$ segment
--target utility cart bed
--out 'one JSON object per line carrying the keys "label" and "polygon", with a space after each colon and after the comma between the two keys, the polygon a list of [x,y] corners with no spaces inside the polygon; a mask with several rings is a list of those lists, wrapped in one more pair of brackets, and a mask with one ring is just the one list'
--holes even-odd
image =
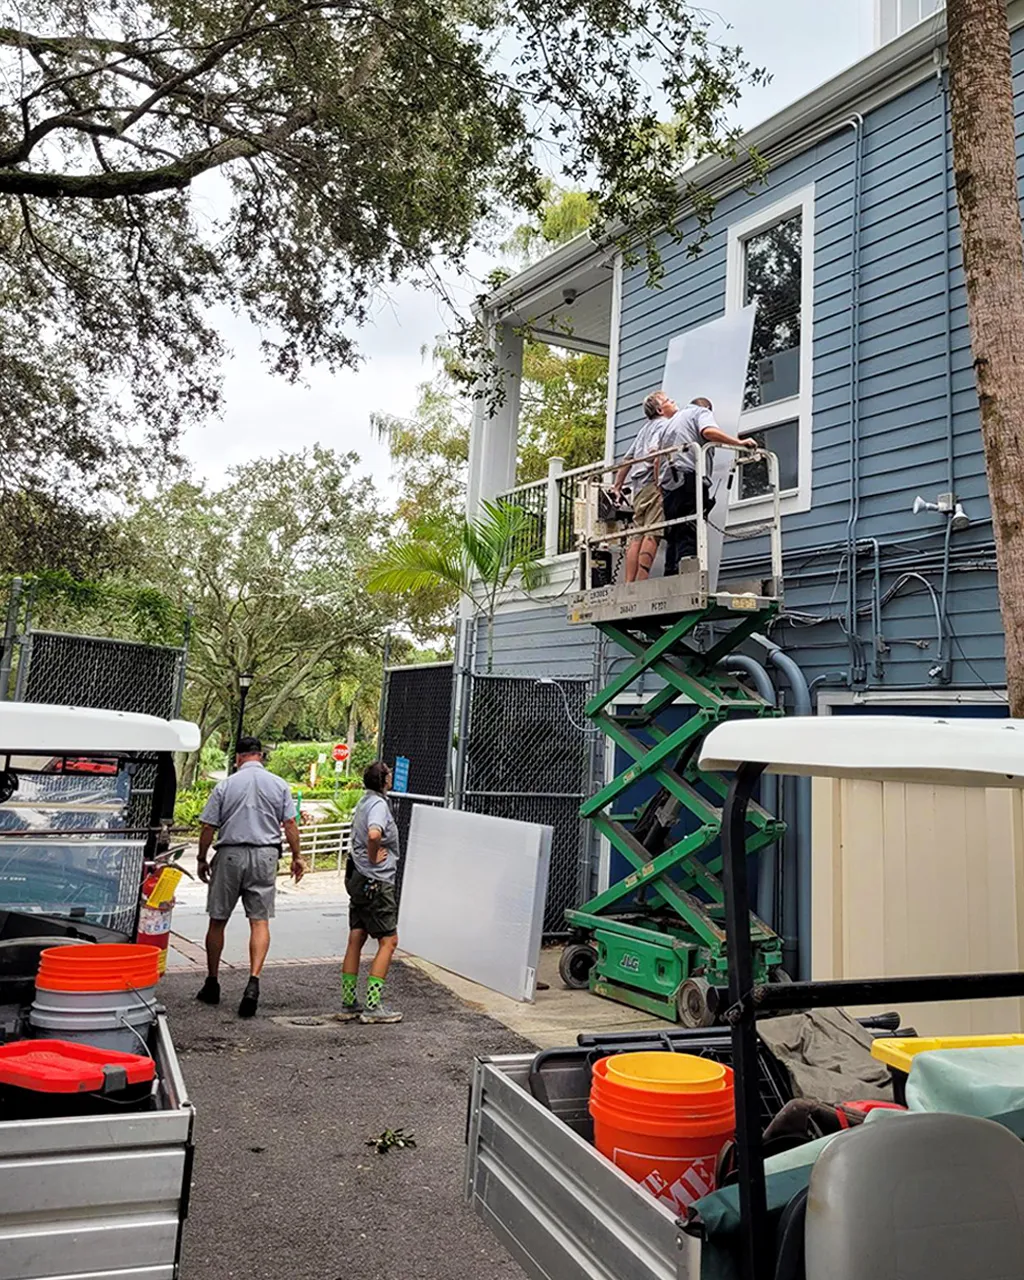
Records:
{"label": "utility cart bed", "polygon": [[699,1280],[700,1242],[682,1233],[674,1213],[619,1170],[566,1124],[532,1097],[527,1084],[533,1055],[508,1055],[475,1061],[467,1135],[466,1196],[475,1211],[533,1280]]}
{"label": "utility cart bed", "polygon": [[0,1280],[90,1280],[109,1275],[120,1280],[174,1280],[179,1255],[181,1226],[186,1214],[192,1161],[193,1108],[189,1100],[165,1019],[161,1014],[153,1033],[153,1053],[160,1084],[153,1109],[39,1119],[0,1119]]}

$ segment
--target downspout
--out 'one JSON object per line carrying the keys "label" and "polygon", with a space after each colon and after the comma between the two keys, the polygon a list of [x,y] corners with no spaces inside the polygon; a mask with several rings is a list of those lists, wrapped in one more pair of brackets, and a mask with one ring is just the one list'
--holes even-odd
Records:
{"label": "downspout", "polygon": [[850,510],[846,529],[848,586],[847,597],[847,635],[850,658],[849,682],[851,686],[862,682],[866,676],[858,639],[857,539],[856,535],[860,501],[859,467],[860,443],[859,390],[859,286],[861,189],[862,185],[863,117],[856,113],[846,124],[855,130],[854,170],[851,217],[850,366]]}
{"label": "downspout", "polygon": [[[778,844],[763,848],[759,858],[758,871],[756,912],[759,918],[771,927],[775,927],[776,866],[778,855]],[[748,676],[759,696],[770,706],[775,707],[777,703],[776,691],[770,676],[762,664],[745,654],[733,654],[724,657],[718,665],[724,670],[741,673]],[[778,817],[778,776],[765,773],[760,779],[761,805],[774,816]]]}
{"label": "downspout", "polygon": [[[812,918],[811,895],[812,867],[811,818],[811,778],[799,777],[795,781],[796,910],[796,935],[798,946],[798,966],[800,980],[809,980]],[[767,664],[779,671],[789,684],[793,699],[793,715],[808,716],[813,713],[809,686],[801,667],[776,644],[765,636],[754,634],[750,638],[767,650]],[[783,914],[783,936],[790,923]]]}
{"label": "downspout", "polygon": [[953,359],[951,314],[952,274],[950,261],[952,232],[950,209],[950,176],[952,169],[951,125],[947,84],[940,69],[938,73],[942,95],[944,132],[943,185],[945,236],[944,251],[946,392],[947,491],[950,495],[951,509],[946,515],[947,526],[945,531],[940,609],[942,630],[938,660],[940,684],[948,685],[952,677],[952,658],[951,631],[947,611],[947,597],[950,569],[950,545],[953,515],[956,501],[955,488],[955,438],[953,416]]}

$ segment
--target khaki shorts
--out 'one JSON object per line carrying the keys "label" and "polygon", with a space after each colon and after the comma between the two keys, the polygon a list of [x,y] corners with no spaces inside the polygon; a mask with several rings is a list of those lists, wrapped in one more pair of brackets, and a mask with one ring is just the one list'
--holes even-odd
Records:
{"label": "khaki shorts", "polygon": [[[639,528],[662,523],[665,517],[661,490],[656,483],[651,483],[642,487],[634,500],[634,525]],[[649,534],[645,535],[656,539],[662,538],[663,530],[657,530]]]}
{"label": "khaki shorts", "polygon": [[281,851],[277,846],[228,845],[218,848],[211,865],[211,877],[208,888],[207,911],[211,919],[225,921],[229,919],[240,898],[246,915],[249,920],[269,920],[275,916],[276,875]]}

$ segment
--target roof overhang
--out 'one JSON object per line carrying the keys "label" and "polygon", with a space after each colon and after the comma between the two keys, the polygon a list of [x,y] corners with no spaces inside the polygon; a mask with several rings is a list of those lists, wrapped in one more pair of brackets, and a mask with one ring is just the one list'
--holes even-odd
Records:
{"label": "roof overhang", "polygon": [[167,720],[143,714],[18,702],[2,702],[0,706],[0,753],[104,755],[124,755],[194,751],[200,747],[200,730],[196,724],[182,720]]}
{"label": "roof overhang", "polygon": [[[884,45],[746,133],[738,140],[734,156],[712,156],[688,168],[679,180],[681,211],[685,213],[688,191],[696,187],[716,200],[750,182],[753,176],[752,151],[774,167],[835,132],[845,124],[854,125],[863,115],[925,80],[940,73],[945,64],[946,29],[943,15],[924,20],[896,39]],[[608,276],[615,253],[614,243],[624,228],[610,227],[603,243],[597,243],[586,232],[505,282],[484,301],[482,309],[496,319],[521,319],[542,304],[549,307],[563,289],[602,265]],[[1012,30],[1024,25],[1024,0],[1010,0],[1007,17]]]}
{"label": "roof overhang", "polygon": [[704,770],[733,771],[745,763],[763,764],[769,773],[793,775],[954,786],[1005,788],[1024,788],[1024,720],[950,719],[910,716],[794,716],[753,721],[747,720],[720,724],[708,734],[701,749],[700,766]]}

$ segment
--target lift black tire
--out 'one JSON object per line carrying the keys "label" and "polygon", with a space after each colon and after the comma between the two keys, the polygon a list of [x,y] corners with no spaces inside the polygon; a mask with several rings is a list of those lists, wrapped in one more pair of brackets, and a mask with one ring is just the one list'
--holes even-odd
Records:
{"label": "lift black tire", "polygon": [[584,990],[588,988],[591,971],[597,960],[597,950],[591,943],[572,943],[565,947],[559,960],[559,973],[565,987],[575,990]]}
{"label": "lift black tire", "polygon": [[769,979],[770,983],[777,984],[791,984],[793,980],[789,973],[779,965],[769,973]]}
{"label": "lift black tire", "polygon": [[715,1011],[709,1004],[710,985],[706,979],[699,977],[693,977],[684,982],[679,990],[676,1000],[679,1021],[682,1026],[691,1029],[705,1028],[715,1024]]}

